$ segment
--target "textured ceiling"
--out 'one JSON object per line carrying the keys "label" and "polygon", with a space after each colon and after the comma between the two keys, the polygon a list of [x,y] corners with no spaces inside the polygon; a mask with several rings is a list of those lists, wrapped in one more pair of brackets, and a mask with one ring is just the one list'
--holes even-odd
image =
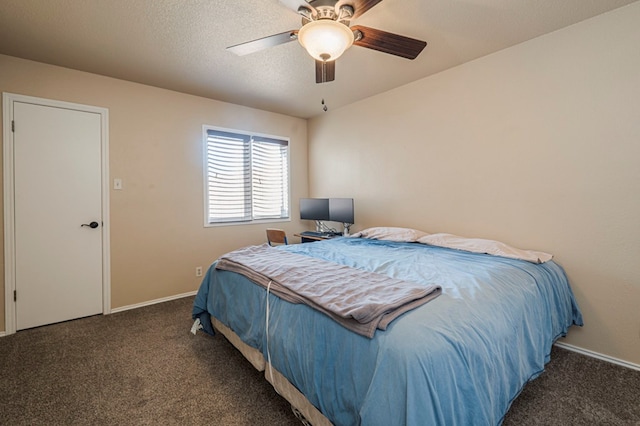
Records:
{"label": "textured ceiling", "polygon": [[351,23],[375,28],[427,41],[428,45],[419,57],[412,61],[356,46],[352,47],[336,62],[336,81],[319,85],[315,83],[314,61],[296,41],[245,56],[237,56],[224,49],[229,46],[301,27],[301,17],[285,6],[293,0],[144,0],[0,0],[0,53],[108,76],[304,118],[322,114],[322,99],[333,109],[388,90],[636,1],[632,0],[385,0]]}

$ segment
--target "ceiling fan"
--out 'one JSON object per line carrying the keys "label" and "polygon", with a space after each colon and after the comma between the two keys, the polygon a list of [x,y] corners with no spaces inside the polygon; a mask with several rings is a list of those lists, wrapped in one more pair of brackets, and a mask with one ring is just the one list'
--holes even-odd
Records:
{"label": "ceiling fan", "polygon": [[409,59],[415,59],[428,43],[423,41],[359,25],[351,27],[351,20],[357,18],[383,0],[281,0],[279,1],[302,16],[302,27],[297,30],[292,30],[228,47],[227,50],[241,56],[296,40],[300,43],[315,60],[316,84],[335,80],[335,60],[352,45],[360,46]]}

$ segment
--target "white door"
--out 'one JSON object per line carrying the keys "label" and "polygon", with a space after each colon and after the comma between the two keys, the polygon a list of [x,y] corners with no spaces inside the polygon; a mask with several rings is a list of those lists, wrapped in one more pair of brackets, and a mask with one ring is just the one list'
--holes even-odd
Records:
{"label": "white door", "polygon": [[[102,225],[101,115],[97,113],[24,102],[13,102],[14,137],[14,191],[16,330],[97,314],[103,312]],[[94,227],[81,225],[95,222]]]}

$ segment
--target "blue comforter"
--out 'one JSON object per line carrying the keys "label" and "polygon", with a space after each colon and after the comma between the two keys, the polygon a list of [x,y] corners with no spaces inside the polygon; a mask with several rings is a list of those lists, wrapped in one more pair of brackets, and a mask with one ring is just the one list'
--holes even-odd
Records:
{"label": "blue comforter", "polygon": [[269,337],[265,335],[266,291],[234,272],[215,270],[215,263],[208,271],[195,299],[193,316],[201,318],[207,329],[209,313],[232,329],[245,343],[259,350],[294,385],[335,425],[495,425],[501,422],[511,403],[527,382],[542,372],[554,341],[565,334],[572,324],[582,325],[582,318],[562,267],[551,261],[541,264],[412,243],[397,243],[356,238],[337,238],[316,243],[281,246],[286,250],[427,285],[436,284],[443,287],[442,296],[394,320],[386,331],[378,330],[371,340],[347,330],[323,314],[305,305],[294,305],[269,294]]}

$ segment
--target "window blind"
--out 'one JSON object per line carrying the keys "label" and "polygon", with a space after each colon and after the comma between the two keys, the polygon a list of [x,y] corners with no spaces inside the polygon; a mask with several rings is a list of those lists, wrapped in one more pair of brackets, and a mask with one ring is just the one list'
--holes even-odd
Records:
{"label": "window blind", "polygon": [[277,219],[289,217],[289,186],[288,141],[272,138],[218,130],[208,129],[206,133],[206,195],[208,223],[239,222],[266,219]]}

